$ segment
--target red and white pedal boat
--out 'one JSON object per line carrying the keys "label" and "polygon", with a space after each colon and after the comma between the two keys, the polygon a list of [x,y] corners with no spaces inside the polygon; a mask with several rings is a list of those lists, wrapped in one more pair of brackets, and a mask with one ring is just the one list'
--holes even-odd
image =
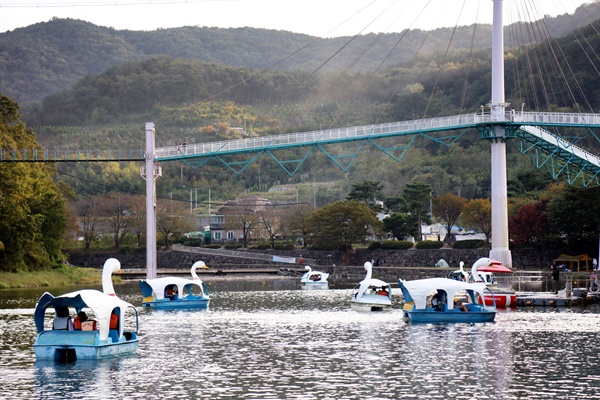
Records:
{"label": "red and white pedal boat", "polygon": [[484,297],[485,305],[490,306],[494,304],[494,299],[497,308],[509,308],[517,306],[517,300],[516,293],[512,290],[498,287],[498,283],[495,277],[494,273],[512,273],[513,271],[502,264],[501,262],[485,257],[476,261],[473,265],[470,274],[463,270],[464,263],[460,261],[460,270],[451,272],[449,278],[457,280],[464,280],[470,282],[483,282],[492,289],[493,295],[487,294]]}

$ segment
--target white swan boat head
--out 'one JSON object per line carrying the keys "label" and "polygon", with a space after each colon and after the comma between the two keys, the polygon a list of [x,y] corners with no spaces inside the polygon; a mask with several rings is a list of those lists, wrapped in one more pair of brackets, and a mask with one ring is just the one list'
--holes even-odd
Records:
{"label": "white swan boat head", "polygon": [[[33,347],[37,360],[74,361],[78,359],[95,359],[133,353],[137,350],[139,342],[138,335],[138,318],[137,309],[131,304],[118,298],[115,293],[112,282],[112,273],[120,271],[120,264],[118,260],[110,258],[106,261],[103,268],[102,283],[103,291],[87,289],[64,294],[56,297],[47,292],[42,295],[38,301],[34,314],[34,319],[38,334]],[[76,326],[71,323],[64,325],[64,329],[54,329],[56,325],[48,326],[46,319],[46,312],[48,308],[53,308],[58,316],[60,310],[66,312],[65,318],[69,319],[83,310],[89,318],[95,321],[90,330],[75,330]],[[125,316],[130,312],[134,315],[135,323],[135,329],[129,330],[125,329]]]}
{"label": "white swan boat head", "polygon": [[513,273],[512,269],[505,266],[499,261],[491,259],[486,256],[477,260],[473,265],[468,280],[470,282],[484,282],[494,293],[494,299],[488,294],[484,295],[485,305],[492,305],[494,302],[497,308],[516,307],[517,303],[517,297],[515,291],[505,282],[504,287],[499,287],[499,283],[495,274],[509,274]]}
{"label": "white swan boat head", "polygon": [[208,268],[203,261],[196,261],[191,268],[191,279],[179,277],[171,276],[145,280],[140,280],[139,284],[144,297],[142,303],[144,307],[160,309],[193,308],[207,309],[210,299],[208,287],[205,284],[198,276],[196,270],[202,268]]}

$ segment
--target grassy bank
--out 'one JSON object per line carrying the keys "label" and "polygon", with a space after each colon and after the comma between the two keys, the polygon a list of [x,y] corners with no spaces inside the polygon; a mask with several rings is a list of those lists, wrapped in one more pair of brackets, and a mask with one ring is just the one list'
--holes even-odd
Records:
{"label": "grassy bank", "polygon": [[101,270],[68,266],[64,266],[60,268],[48,270],[29,272],[18,272],[14,273],[0,272],[0,289],[37,287],[51,287],[76,284],[100,284],[102,281],[102,274]]}

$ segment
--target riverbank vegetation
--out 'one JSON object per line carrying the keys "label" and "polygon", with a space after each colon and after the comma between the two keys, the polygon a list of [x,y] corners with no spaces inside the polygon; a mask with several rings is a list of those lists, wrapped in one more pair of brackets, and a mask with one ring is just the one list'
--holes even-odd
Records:
{"label": "riverbank vegetation", "polygon": [[33,271],[7,272],[0,272],[0,289],[17,288],[52,287],[62,286],[75,284],[79,285],[94,284],[101,284],[102,280],[102,271],[98,269],[84,268],[64,265],[58,268]]}

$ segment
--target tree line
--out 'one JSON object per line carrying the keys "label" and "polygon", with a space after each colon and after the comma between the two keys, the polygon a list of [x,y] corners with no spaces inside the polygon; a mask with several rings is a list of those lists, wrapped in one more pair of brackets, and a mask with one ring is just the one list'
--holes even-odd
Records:
{"label": "tree line", "polygon": [[[355,61],[355,70],[368,71],[378,68],[380,54],[387,53],[393,45],[398,49],[390,55],[387,65],[407,61],[419,46],[424,54],[431,54],[444,49],[452,35],[455,49],[488,48],[491,42],[491,25],[478,25],[478,33],[472,43],[473,26],[458,27],[454,35],[451,28],[441,28],[430,32],[419,30],[388,34],[378,37],[374,33],[353,38],[317,38],[285,31],[248,28],[185,27],[150,31],[117,30],[92,24],[81,20],[53,18],[51,20],[0,34],[0,75],[4,78],[0,83],[0,92],[23,104],[29,104],[66,89],[88,75],[97,74],[113,66],[132,60],[140,60],[161,56],[211,62],[238,67],[261,69],[274,65],[277,70],[291,71],[296,70],[313,71],[336,50],[342,46],[346,48],[322,68],[331,71],[342,70]],[[589,19],[599,16],[599,10],[593,5],[583,5],[572,14],[544,19],[545,30],[553,37],[563,36],[568,28],[573,29],[589,24]],[[285,60],[291,49],[300,49],[312,43],[307,50]],[[356,63],[355,55],[370,46],[369,52]],[[507,26],[507,33],[515,27]],[[428,43],[422,45],[425,37]]]}

